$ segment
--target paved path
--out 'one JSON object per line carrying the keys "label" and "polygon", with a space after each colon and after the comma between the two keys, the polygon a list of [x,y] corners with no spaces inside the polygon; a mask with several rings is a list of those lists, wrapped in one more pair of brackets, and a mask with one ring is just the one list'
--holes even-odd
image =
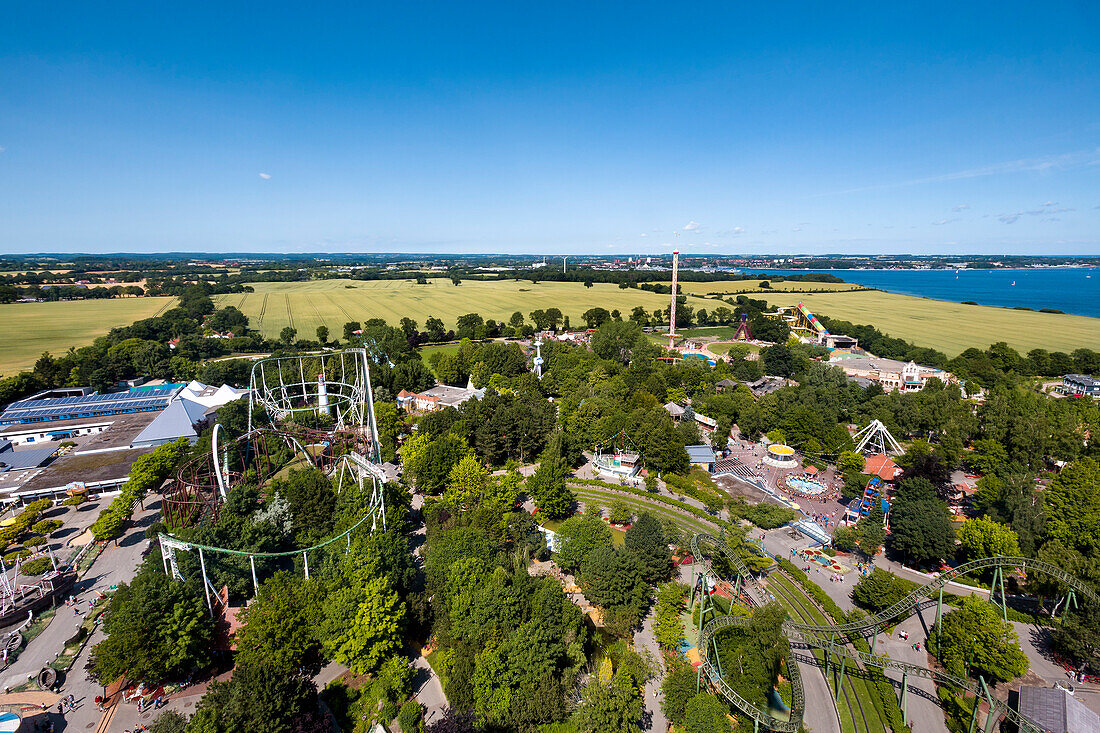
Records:
{"label": "paved path", "polygon": [[656,640],[653,625],[655,618],[655,611],[651,609],[643,623],[642,629],[636,632],[634,636],[634,645],[637,650],[647,652],[655,664],[654,675],[644,686],[643,712],[643,723],[642,730],[663,733],[668,730],[668,723],[661,707],[661,686],[665,673],[662,656]]}
{"label": "paved path", "polygon": [[[129,529],[116,545],[112,544],[99,556],[86,574],[77,583],[73,593],[86,605],[86,600],[95,596],[96,591],[106,591],[109,586],[132,580],[146,545],[144,532],[160,513],[160,499],[147,500],[145,510],[138,510]],[[3,673],[4,684],[10,686],[26,681],[28,674],[35,674],[62,651],[66,640],[73,636],[84,617],[76,614],[73,608],[62,605],[57,610],[55,617],[41,634],[28,644],[14,664]],[[91,639],[74,663],[63,685],[62,694],[73,694],[77,700],[78,708],[67,714],[65,720],[54,710],[49,714],[56,731],[73,730],[92,730],[102,717],[93,704],[94,696],[102,694],[102,688],[88,679],[84,670],[92,645],[102,639],[102,632],[97,628]]]}
{"label": "paved path", "polygon": [[434,673],[425,657],[418,653],[413,663],[413,667],[417,670],[414,679],[414,697],[424,708],[424,717],[425,723],[431,723],[442,714],[443,709],[448,705],[439,677]]}

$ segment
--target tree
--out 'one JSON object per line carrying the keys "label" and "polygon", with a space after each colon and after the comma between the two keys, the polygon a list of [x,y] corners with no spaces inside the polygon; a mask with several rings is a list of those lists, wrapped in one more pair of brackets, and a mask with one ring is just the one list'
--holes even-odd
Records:
{"label": "tree", "polygon": [[513,328],[517,329],[521,328],[524,324],[524,317],[522,312],[516,311],[511,316],[509,320],[509,325]]}
{"label": "tree", "polygon": [[322,344],[328,343],[329,337],[329,330],[327,326],[323,325],[319,325],[316,329],[316,334],[318,342]]}
{"label": "tree", "polygon": [[1100,554],[1100,465],[1093,458],[1082,458],[1065,467],[1051,482],[1044,494],[1044,501],[1047,519],[1046,532],[1048,542],[1057,541],[1084,554]]}
{"label": "tree", "polygon": [[201,593],[193,585],[177,582],[160,573],[146,569],[139,573],[130,584],[122,583],[109,600],[103,627],[107,637],[93,648],[93,671],[100,683],[107,684],[125,674],[132,679],[168,680],[174,677],[181,677],[190,669],[203,666],[209,658],[213,627]]}
{"label": "tree", "polygon": [[280,339],[284,344],[288,346],[293,344],[297,335],[297,330],[290,326],[285,326],[280,332]]}
{"label": "tree", "polygon": [[160,714],[156,719],[149,727],[150,733],[184,733],[186,729],[188,721],[187,717],[176,711],[172,710],[168,710]]}
{"label": "tree", "polygon": [[871,574],[861,577],[853,589],[852,598],[855,603],[873,613],[877,613],[886,609],[903,598],[917,586],[904,580],[885,570],[876,567]]}
{"label": "tree", "polygon": [[594,284],[593,280],[589,279],[585,279],[584,282],[584,286],[587,288],[592,288]]}
{"label": "tree", "polygon": [[697,683],[697,674],[691,666],[679,658],[675,658],[670,664],[670,668],[662,683],[662,696],[661,707],[669,721],[679,725],[683,723],[688,705],[698,692]]}
{"label": "tree", "polygon": [[476,733],[481,730],[477,716],[470,712],[459,712],[450,707],[446,707],[434,721],[425,727],[424,733]]}
{"label": "tree", "polygon": [[566,469],[562,460],[558,459],[544,458],[527,483],[528,490],[542,515],[552,520],[567,517],[572,514],[576,499],[565,483]]}
{"label": "tree", "polygon": [[832,537],[832,544],[835,549],[845,552],[849,552],[857,546],[858,542],[858,537],[854,528],[846,525],[840,525],[835,528]]}
{"label": "tree", "polygon": [[343,332],[344,340],[349,342],[353,340],[355,336],[355,331],[360,331],[362,327],[361,323],[358,321],[348,321],[343,326]]}
{"label": "tree", "polygon": [[703,692],[696,695],[688,704],[685,711],[684,724],[684,733],[731,733],[732,727],[727,717],[729,708],[712,693]]}
{"label": "tree", "polygon": [[1077,668],[1091,670],[1094,674],[1100,671],[1100,609],[1092,601],[1085,601],[1077,611],[1069,612],[1064,615],[1062,624],[1054,629],[1052,643],[1055,650],[1070,660]]}
{"label": "tree", "polygon": [[565,520],[558,529],[558,549],[554,554],[554,561],[564,570],[571,573],[577,571],[587,559],[590,553],[601,547],[608,548],[612,547],[612,532],[602,520],[593,517],[580,515]]}
{"label": "tree", "polygon": [[654,633],[659,646],[662,650],[671,651],[678,649],[684,635],[684,627],[679,615],[684,609],[684,603],[687,592],[687,585],[672,581],[661,586],[658,590],[654,624]]}
{"label": "tree", "polygon": [[761,353],[764,369],[766,374],[784,377],[790,377],[793,371],[794,357],[786,345],[781,343],[762,349]]}
{"label": "tree", "polygon": [[1019,556],[1020,550],[1017,535],[1011,528],[986,517],[966,519],[959,528],[958,537],[964,557],[968,560],[980,559],[998,556]]}
{"label": "tree", "polygon": [[645,578],[651,583],[658,583],[667,579],[671,568],[671,554],[661,523],[649,513],[643,511],[626,533],[625,544],[626,549],[638,557],[642,564]]}
{"label": "tree", "polygon": [[332,590],[324,604],[324,617],[321,627],[326,655],[345,665],[358,674],[372,674],[386,658],[399,650],[401,645],[401,628],[406,608],[384,576],[367,580],[361,585],[346,586]]}
{"label": "tree", "polygon": [[617,361],[623,364],[628,364],[635,348],[644,341],[644,335],[639,324],[633,321],[609,321],[602,324],[592,336],[591,345],[593,352],[602,358]]}
{"label": "tree", "polygon": [[617,733],[635,733],[639,731],[642,717],[642,701],[637,688],[614,683],[607,685],[593,679],[586,688],[577,715],[579,733],[607,733],[613,731]]}
{"label": "tree", "polygon": [[931,482],[924,477],[902,479],[891,509],[890,526],[891,532],[889,545],[891,550],[897,552],[913,564],[922,565],[931,561],[943,559],[953,554],[954,546],[954,532],[946,503],[939,499]]}
{"label": "tree", "polygon": [[611,320],[610,312],[606,309],[601,307],[595,307],[583,312],[582,317],[589,328],[597,328]]}
{"label": "tree", "polygon": [[1009,462],[1009,455],[1001,442],[990,439],[978,439],[973,442],[972,450],[966,457],[967,464],[980,475],[989,475],[1004,476]]}
{"label": "tree", "polygon": [[644,569],[640,560],[634,555],[626,551],[604,546],[593,549],[581,566],[579,576],[580,586],[586,597],[606,610],[618,614],[631,625],[640,617],[649,596],[649,589],[643,578]]}
{"label": "tree", "polygon": [[627,506],[625,502],[620,499],[616,499],[611,504],[608,517],[609,521],[613,524],[625,525],[631,522],[633,515],[631,509]]}
{"label": "tree", "polygon": [[987,601],[971,597],[964,597],[959,608],[943,616],[939,624],[933,626],[927,645],[950,673],[962,677],[968,674],[975,677],[981,674],[987,679],[1007,682],[1025,673],[1029,666],[1027,657],[1020,649],[1017,635],[1011,623],[1002,620],[999,610]]}
{"label": "tree", "polygon": [[316,581],[307,581],[295,574],[279,571],[263,583],[255,600],[242,609],[239,619],[243,625],[236,633],[238,664],[268,665],[281,674],[289,675],[301,670],[309,676],[317,675],[321,668],[321,642],[317,633],[321,619],[317,596],[323,592]]}
{"label": "tree", "polygon": [[861,474],[865,466],[866,459],[863,455],[850,451],[844,451],[838,456],[837,463],[837,468],[843,473],[853,472]]}
{"label": "tree", "polygon": [[469,313],[458,317],[456,335],[459,339],[463,339],[467,338],[472,339],[477,338],[477,329],[485,324],[481,315],[477,313]]}
{"label": "tree", "polygon": [[282,674],[268,666],[238,665],[227,682],[214,681],[196,707],[196,712],[186,728],[190,733],[235,733],[239,731],[263,731],[273,733],[323,733],[329,730],[328,723],[318,708],[316,689],[311,681],[300,676]]}
{"label": "tree", "polygon": [[857,522],[855,529],[855,533],[858,538],[859,547],[862,552],[869,557],[873,557],[881,548],[886,536],[884,525],[884,516],[880,506],[873,506],[868,514]]}

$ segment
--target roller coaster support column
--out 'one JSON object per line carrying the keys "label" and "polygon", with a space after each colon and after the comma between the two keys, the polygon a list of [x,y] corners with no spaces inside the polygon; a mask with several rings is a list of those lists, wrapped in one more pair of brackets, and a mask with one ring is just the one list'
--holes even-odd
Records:
{"label": "roller coaster support column", "polygon": [[993,726],[997,717],[993,698],[984,680],[984,677],[980,676],[979,678],[983,692],[987,700],[989,707],[984,733],[992,733]]}
{"label": "roller coaster support column", "polygon": [[252,577],[253,582],[254,586],[254,596],[258,594],[258,583],[256,574],[254,561],[254,557],[250,555],[249,557]]}
{"label": "roller coaster support column", "polygon": [[834,652],[834,647],[835,635],[830,633],[829,641],[829,645],[826,651],[826,677],[828,678],[831,674],[832,661]]}
{"label": "roller coaster support column", "polygon": [[841,655],[841,662],[838,680],[836,686],[836,691],[838,698],[842,688],[844,680],[847,655]]}
{"label": "roller coaster support column", "polygon": [[994,571],[993,580],[991,586],[991,601],[994,589],[999,589],[1003,618],[1007,622],[1007,605],[1004,588],[1004,580],[1002,570],[1000,566],[995,566]]}
{"label": "roller coaster support column", "polygon": [[208,609],[213,616],[212,605],[209,592],[209,582],[207,578],[203,552],[201,547],[198,548],[199,554],[202,577],[206,601],[208,605]]}
{"label": "roller coaster support column", "polygon": [[1062,614],[1063,623],[1066,616],[1067,616],[1071,606],[1074,610],[1078,610],[1078,606],[1073,588],[1069,588],[1066,599],[1065,608]]}
{"label": "roller coaster support column", "polygon": [[876,624],[873,634],[870,648],[873,655],[875,652],[875,647],[880,629]]}
{"label": "roller coaster support column", "polygon": [[900,706],[903,716],[903,722],[908,726],[907,701],[907,692],[908,670],[904,670],[902,676],[901,685]]}
{"label": "roller coaster support column", "polygon": [[941,585],[938,591],[938,598],[935,622],[937,637],[937,645],[939,641],[940,629],[940,623],[942,611],[943,595],[943,586]]}

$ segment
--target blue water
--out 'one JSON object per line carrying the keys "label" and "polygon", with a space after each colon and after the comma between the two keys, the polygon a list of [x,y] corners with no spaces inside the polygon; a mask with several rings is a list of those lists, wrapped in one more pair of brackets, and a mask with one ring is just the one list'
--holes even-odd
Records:
{"label": "blue water", "polygon": [[[1011,307],[1024,306],[1036,309],[1051,308],[1074,314],[1100,317],[1100,268],[1047,268],[1043,269],[982,270],[926,270],[815,270],[835,275],[846,281],[891,292],[956,302],[973,301],[983,305]],[[768,270],[777,274],[804,274],[806,270]]]}

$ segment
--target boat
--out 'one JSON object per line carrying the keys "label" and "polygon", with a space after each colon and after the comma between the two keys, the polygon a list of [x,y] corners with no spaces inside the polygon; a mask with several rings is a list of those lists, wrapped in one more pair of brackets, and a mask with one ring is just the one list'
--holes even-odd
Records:
{"label": "boat", "polygon": [[69,566],[59,566],[57,570],[52,571],[36,579],[31,583],[16,583],[18,573],[12,578],[5,572],[0,575],[0,629],[7,629],[25,620],[28,613],[35,614],[53,605],[68,594],[77,579],[76,570]]}

